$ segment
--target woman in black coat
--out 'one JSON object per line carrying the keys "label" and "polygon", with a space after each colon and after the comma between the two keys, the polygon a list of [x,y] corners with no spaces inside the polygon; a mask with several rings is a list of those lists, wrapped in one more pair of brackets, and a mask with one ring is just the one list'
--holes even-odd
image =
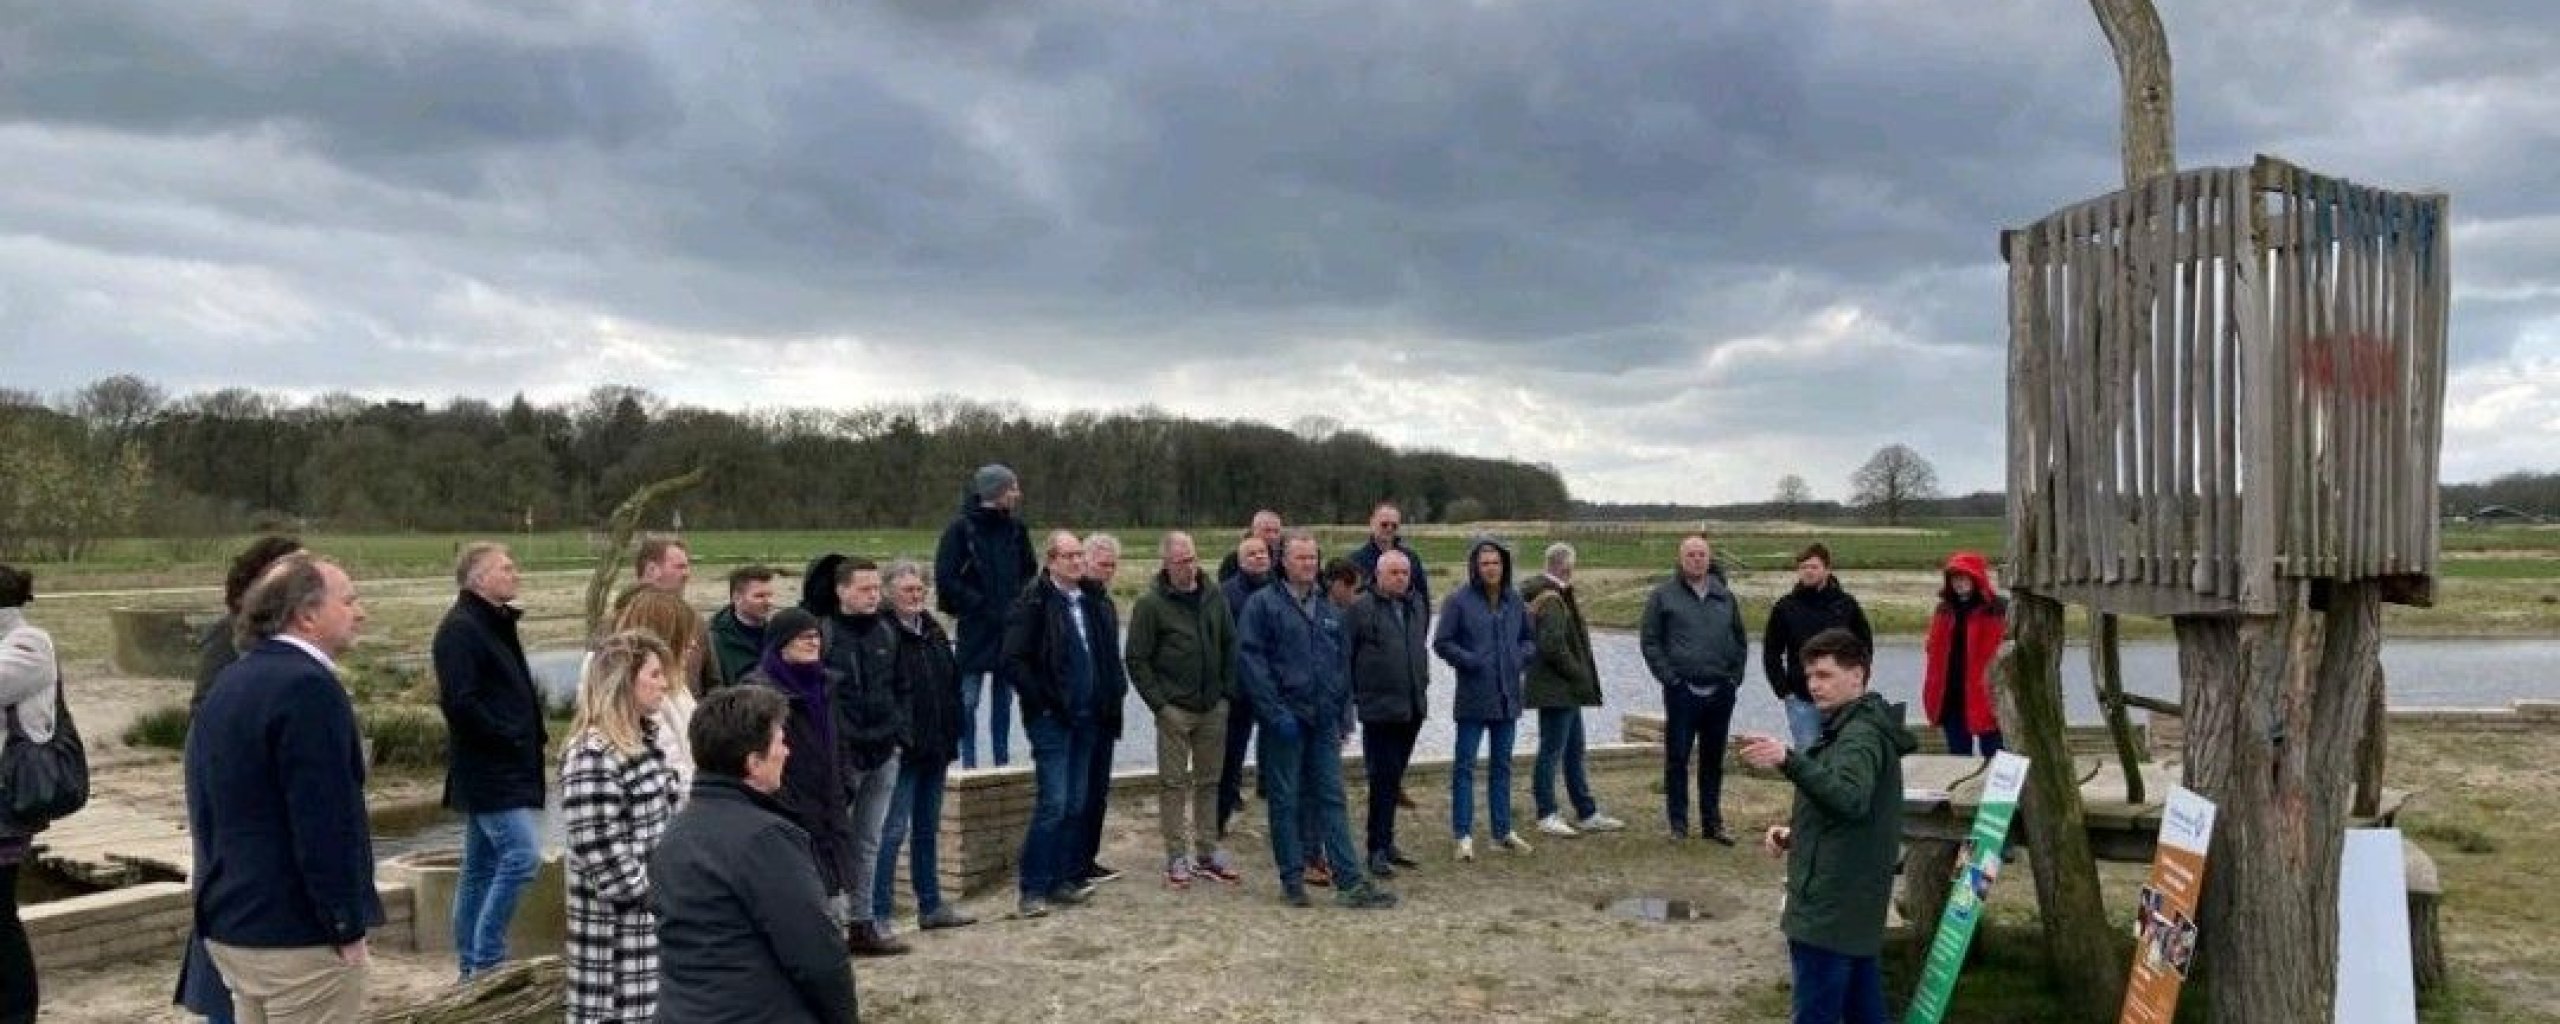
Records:
{"label": "woman in black coat", "polygon": [[852,915],[848,887],[853,876],[853,836],[837,732],[834,695],[841,682],[822,664],[820,627],[816,617],[804,609],[790,608],[776,612],[769,622],[763,656],[743,682],[775,689],[789,698],[790,712],[785,724],[785,741],[789,750],[781,787],[773,796],[809,836],[818,871],[828,893],[831,916],[841,924]]}

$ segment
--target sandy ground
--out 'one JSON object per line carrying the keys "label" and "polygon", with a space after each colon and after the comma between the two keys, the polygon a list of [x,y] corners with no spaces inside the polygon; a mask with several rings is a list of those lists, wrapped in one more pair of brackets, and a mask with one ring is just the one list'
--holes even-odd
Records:
{"label": "sandy ground", "polygon": [[[1390,883],[1406,900],[1394,911],[1356,912],[1334,908],[1322,889],[1315,909],[1295,910],[1280,903],[1265,840],[1241,838],[1235,851],[1249,872],[1245,884],[1168,891],[1154,872],[1161,862],[1151,799],[1126,800],[1113,811],[1104,859],[1129,875],[1103,887],[1094,904],[1036,921],[1010,920],[1010,893],[987,893],[961,904],[983,922],[966,929],[909,935],[917,951],[908,957],[861,962],[857,971],[867,1021],[1367,1020],[1614,1020],[1669,1017],[1729,1019],[1748,989],[1777,986],[1785,974],[1784,948],[1774,929],[1779,871],[1755,851],[1665,840],[1651,771],[1628,771],[1596,778],[1604,804],[1635,824],[1627,833],[1571,839],[1533,838],[1539,849],[1527,855],[1481,853],[1473,866],[1452,862],[1445,787],[1415,793],[1423,807],[1404,813],[1402,842],[1426,863]],[[177,969],[173,961],[62,973],[45,979],[46,1021],[128,1024],[189,1019],[165,1004]],[[375,960],[372,1001],[379,1009],[405,1005],[450,985],[450,959],[387,951]],[[1714,916],[1686,923],[1638,922],[1600,911],[1597,905],[1634,894],[1689,900]],[[1738,826],[1774,820],[1780,795],[1771,783],[1736,784],[1730,814]],[[141,760],[106,774],[165,779],[167,769]],[[1517,780],[1519,828],[1530,827],[1526,773]],[[1261,805],[1248,821],[1259,833]]]}

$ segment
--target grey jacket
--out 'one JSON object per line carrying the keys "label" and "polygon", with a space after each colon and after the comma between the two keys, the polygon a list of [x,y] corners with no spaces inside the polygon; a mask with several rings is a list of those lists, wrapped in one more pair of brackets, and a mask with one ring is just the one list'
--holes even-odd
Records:
{"label": "grey jacket", "polygon": [[837,1024],[857,1020],[856,991],[843,935],[826,914],[826,896],[805,835],[780,806],[733,777],[698,775],[688,805],[678,813],[649,858],[649,890],[659,917],[660,999],[656,1020],[672,1024]]}
{"label": "grey jacket", "polygon": [[[1417,590],[1408,590],[1400,601],[1389,601],[1374,590],[1364,594],[1343,612],[1357,719],[1364,723],[1415,724],[1427,719],[1427,689],[1430,678],[1428,649],[1429,605]],[[1405,610],[1401,618],[1395,611],[1400,604]]]}
{"label": "grey jacket", "polygon": [[1685,685],[1695,692],[1731,699],[1747,665],[1748,643],[1740,607],[1720,571],[1710,569],[1703,598],[1675,572],[1649,595],[1640,620],[1640,647],[1651,675],[1663,686]]}

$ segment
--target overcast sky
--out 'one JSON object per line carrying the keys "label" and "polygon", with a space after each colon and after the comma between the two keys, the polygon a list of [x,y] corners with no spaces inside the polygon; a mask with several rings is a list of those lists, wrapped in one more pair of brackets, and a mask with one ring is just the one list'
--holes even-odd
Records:
{"label": "overcast sky", "polygon": [[[1183,414],[1287,421],[1323,413],[1391,442],[1548,462],[1586,499],[1707,502],[1764,499],[1787,471],[1834,499],[1868,452],[1896,440],[1919,448],[1954,492],[1999,485],[2005,303],[1994,235],[2118,183],[2116,77],[2084,0],[1345,0],[504,3],[0,1],[0,385],[56,394],[110,373],[137,372],[181,393],[230,386],[404,397],[566,398],[608,382],[712,407],[863,404],[946,393],[1052,411],[1149,403]],[[2457,217],[2448,479],[2560,465],[2560,8],[2544,0],[2160,0],[2175,56],[2181,163],[2237,165],[2260,150],[2383,187],[2449,190]]]}

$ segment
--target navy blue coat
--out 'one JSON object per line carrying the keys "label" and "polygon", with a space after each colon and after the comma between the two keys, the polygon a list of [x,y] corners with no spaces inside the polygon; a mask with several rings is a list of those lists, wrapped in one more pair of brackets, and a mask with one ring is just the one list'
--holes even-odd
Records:
{"label": "navy blue coat", "polygon": [[348,945],[385,920],[374,881],[374,861],[364,800],[365,771],[353,707],[337,677],[305,651],[272,638],[251,649],[218,676],[192,721],[184,757],[188,818],[193,840],[195,926],[202,936],[229,945],[254,949]]}
{"label": "navy blue coat", "polygon": [[956,620],[957,633],[955,654],[959,672],[965,676],[1004,670],[1002,645],[1009,612],[1015,600],[1040,571],[1025,525],[1011,513],[986,505],[974,494],[966,497],[960,514],[944,529],[937,546],[934,569],[937,606]]}
{"label": "navy blue coat", "polygon": [[1339,611],[1318,588],[1307,605],[1301,603],[1285,581],[1265,587],[1247,600],[1244,613],[1237,625],[1241,688],[1248,694],[1255,714],[1266,726],[1285,713],[1310,730],[1334,729],[1348,724],[1352,697],[1346,632]]}
{"label": "navy blue coat", "polygon": [[[1453,718],[1458,721],[1507,721],[1519,718],[1524,706],[1524,673],[1536,653],[1535,637],[1524,602],[1513,587],[1510,552],[1493,541],[1481,541],[1469,549],[1466,583],[1443,602],[1434,635],[1433,650],[1456,672]],[[1496,599],[1489,599],[1473,574],[1479,552],[1489,547],[1501,553],[1503,569]]]}
{"label": "navy blue coat", "polygon": [[439,688],[438,702],[447,725],[449,743],[444,805],[467,815],[544,807],[547,732],[542,698],[531,676],[516,627],[521,613],[465,591],[458,596],[433,637],[432,660]]}

